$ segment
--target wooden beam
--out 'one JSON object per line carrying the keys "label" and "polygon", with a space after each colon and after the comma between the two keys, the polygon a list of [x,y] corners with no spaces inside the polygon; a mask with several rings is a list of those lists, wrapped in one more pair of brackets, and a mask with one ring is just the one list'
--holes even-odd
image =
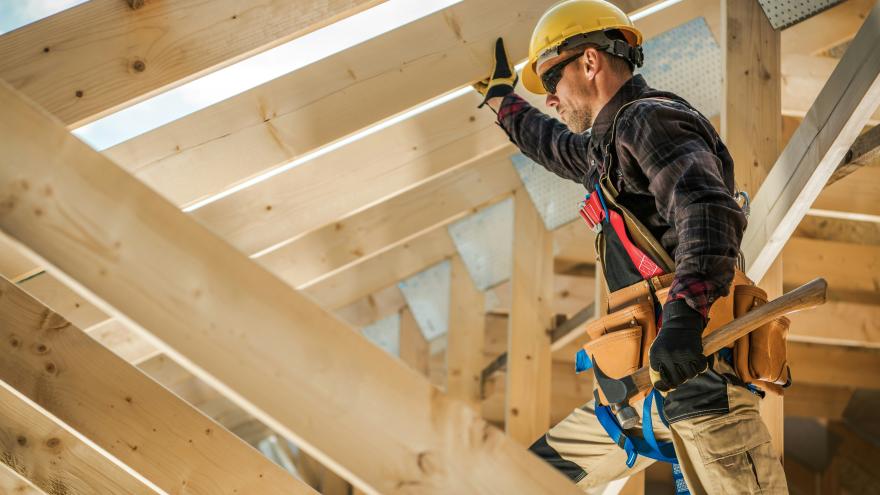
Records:
{"label": "wooden beam", "polygon": [[423,376],[427,376],[429,369],[429,345],[420,330],[411,310],[407,307],[400,311],[400,358],[413,369]]}
{"label": "wooden beam", "polygon": [[880,389],[880,349],[870,349],[839,345],[829,345],[800,342],[790,340],[788,346],[788,357],[794,379],[802,383],[860,388]]}
{"label": "wooden beam", "polygon": [[481,398],[483,347],[485,328],[485,302],[483,293],[475,286],[460,256],[454,256],[451,261],[451,286],[446,356],[447,362],[447,392],[449,396],[457,398],[479,410]]}
{"label": "wooden beam", "polygon": [[828,181],[826,187],[849,175],[853,172],[864,167],[880,166],[880,126],[875,126],[858,137],[845,155],[844,158]]}
{"label": "wooden beam", "polygon": [[880,246],[880,224],[871,222],[864,222],[823,217],[817,217],[808,215],[800,223],[794,234],[797,237],[853,244],[860,244]]}
{"label": "wooden beam", "polygon": [[843,414],[855,389],[848,387],[816,385],[808,383],[800,383],[796,378],[794,382],[785,392],[785,416],[793,416],[819,418],[825,418],[831,420],[839,420],[843,418]]}
{"label": "wooden beam", "polygon": [[[782,96],[782,110],[784,115],[792,117],[802,117],[806,115],[830,77],[840,60],[830,57],[818,55],[806,55],[790,54],[783,59],[782,72],[784,80]],[[880,111],[871,110],[865,124],[876,125],[880,122]]]}
{"label": "wooden beam", "polygon": [[[384,120],[435,97],[483,78],[491,62],[495,38],[502,37],[513,60],[526,58],[529,35],[537,19],[554,0],[465,0],[459,3],[388,32],[296,71],[108,150],[108,156],[178,204],[186,204],[211,195],[245,179],[288,162],[373,124]],[[653,0],[624,0],[617,3],[627,11],[649,4]]]}
{"label": "wooden beam", "polygon": [[862,167],[851,175],[824,188],[810,208],[833,211],[859,213],[869,215],[880,216],[880,204],[873,200],[880,192],[880,167]]}
{"label": "wooden beam", "polygon": [[134,469],[157,486],[170,493],[185,487],[187,492],[203,494],[214,493],[219,489],[264,492],[313,493],[303,485],[207,417],[93,340],[81,330],[8,281],[0,279],[0,341],[9,344],[0,363],[0,379]]}
{"label": "wooden beam", "polygon": [[20,283],[19,286],[44,304],[61,314],[74,325],[80,328],[89,328],[108,319],[106,314],[65,285],[56,278],[44,272],[30,278]]}
{"label": "wooden beam", "polygon": [[880,52],[875,49],[880,43],[880,5],[876,5],[791,140],[785,148],[752,203],[750,221],[742,244],[748,268],[747,274],[754,280],[760,280],[780,251],[841,160],[880,102]]}
{"label": "wooden beam", "polygon": [[154,336],[190,370],[278,432],[371,492],[389,492],[416,483],[424,492],[441,491],[453,484],[467,492],[524,490],[533,493],[578,493],[573,484],[482,421],[471,408],[438,392],[425,381],[331,315],[164,200],[157,193],[66,132],[64,127],[5,84],[0,83],[0,104],[10,118],[0,120],[0,146],[5,152],[0,172],[0,230],[32,250],[55,271],[111,314]]}
{"label": "wooden beam", "polygon": [[550,395],[551,359],[549,330],[552,318],[550,307],[552,298],[553,256],[552,239],[525,188],[520,188],[514,195],[514,235],[512,281],[512,301],[509,325],[508,350],[508,369],[506,390],[505,427],[509,436],[523,445],[529,445],[550,428]]}
{"label": "wooden beam", "polygon": [[70,127],[76,127],[295,38],[379,3],[385,0],[311,0],[292,4],[276,0],[214,1],[186,0],[172,2],[149,2],[135,12],[120,0],[97,0],[87,2],[0,36],[0,77],[58,117]]}
{"label": "wooden beam", "polygon": [[874,4],[876,0],[847,0],[819,14],[783,30],[781,50],[785,59],[791,54],[818,55],[822,52],[851,39],[861,26]]}
{"label": "wooden beam", "polygon": [[26,495],[45,495],[47,493],[35,485],[29,480],[16,471],[11,467],[4,463],[0,462],[0,492],[7,494]]}
{"label": "wooden beam", "polygon": [[88,335],[128,363],[137,365],[161,353],[154,345],[116,319],[109,319],[86,330]]}
{"label": "wooden beam", "polygon": [[[784,271],[784,282],[790,286],[798,286],[822,275],[828,282],[831,294],[860,293],[875,294],[880,288],[880,246],[863,245],[792,237],[783,250],[785,260]],[[876,302],[880,303],[879,297]]]}
{"label": "wooden beam", "polygon": [[0,235],[0,275],[14,282],[19,282],[38,273],[41,269],[37,268],[33,262],[20,253],[13,243],[6,239],[5,236]]}
{"label": "wooden beam", "polygon": [[147,483],[116,463],[113,459],[86,442],[64,423],[47,412],[0,380],[0,461],[14,470],[48,493],[87,493],[150,494],[155,492]]}
{"label": "wooden beam", "polygon": [[371,293],[335,311],[336,315],[353,327],[364,327],[391,315],[402,311],[406,308],[407,304],[398,286],[395,284]]}
{"label": "wooden beam", "polygon": [[522,183],[509,158],[512,150],[505,148],[467,166],[354,215],[307,234],[259,258],[260,263],[299,289],[305,289],[335,272],[374,256],[436,227],[446,225],[491,202],[510,193]]}

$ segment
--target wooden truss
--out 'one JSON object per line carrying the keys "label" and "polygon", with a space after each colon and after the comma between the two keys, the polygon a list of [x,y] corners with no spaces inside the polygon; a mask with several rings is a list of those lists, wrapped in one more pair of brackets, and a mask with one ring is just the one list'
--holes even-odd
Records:
{"label": "wooden truss", "polygon": [[[151,1],[93,0],[0,37],[0,276],[0,490],[15,493],[297,493],[332,492],[334,484],[369,493],[579,493],[567,480],[523,448],[591,395],[591,380],[571,375],[571,360],[599,303],[591,235],[574,223],[548,231],[509,158],[516,151],[474,94],[466,93],[311,160],[309,154],[486,76],[494,40],[501,35],[514,59],[524,59],[531,27],[553,0],[466,0],[103,151],[94,151],[69,132],[92,121],[378,4],[383,0],[281,1]],[[744,249],[753,276],[773,294],[802,283],[817,270],[830,281],[835,298],[820,311],[795,317],[788,351],[798,382],[786,396],[786,414],[841,419],[854,389],[880,389],[880,301],[876,300],[880,246],[831,233],[825,224],[793,233],[810,208],[879,216],[878,129],[859,134],[878,120],[880,6],[869,0],[851,0],[781,32],[773,31],[756,0],[685,0],[636,21],[648,39],[703,16],[725,55],[725,103],[718,124],[737,163],[738,185],[754,195]],[[512,280],[485,293],[477,288],[448,233],[450,223],[511,197],[515,214]],[[444,260],[451,260],[450,331],[445,341],[425,342],[395,283]],[[246,428],[261,439],[270,431],[302,448],[302,471],[317,463],[335,471],[294,477],[242,441]],[[352,330],[397,313],[401,317],[400,357],[394,359]],[[764,414],[781,451],[782,399]],[[299,160],[298,166],[229,195],[224,191]],[[652,0],[615,1],[630,14],[655,5]],[[504,352],[505,373],[483,369]],[[826,51],[850,42],[839,63]],[[832,407],[810,407],[818,397]]]}

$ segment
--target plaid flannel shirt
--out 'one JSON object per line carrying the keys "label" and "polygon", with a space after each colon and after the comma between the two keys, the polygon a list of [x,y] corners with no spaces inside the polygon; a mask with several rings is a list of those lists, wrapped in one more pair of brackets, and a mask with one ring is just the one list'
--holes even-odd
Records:
{"label": "plaid flannel shirt", "polygon": [[669,301],[682,299],[705,317],[714,301],[728,293],[733,276],[746,219],[735,199],[734,166],[731,156],[709,121],[677,95],[651,89],[641,75],[636,75],[625,84],[597,115],[592,129],[582,134],[571,133],[564,124],[542,113],[514,93],[505,97],[498,112],[498,123],[525,155],[560,177],[578,182],[591,191],[604,170],[604,151],[615,114],[625,103],[649,97],[664,99],[639,101],[626,107],[618,117],[614,151],[615,156],[609,177],[619,193],[618,201],[632,212],[651,232],[675,261],[676,276],[670,290]]}

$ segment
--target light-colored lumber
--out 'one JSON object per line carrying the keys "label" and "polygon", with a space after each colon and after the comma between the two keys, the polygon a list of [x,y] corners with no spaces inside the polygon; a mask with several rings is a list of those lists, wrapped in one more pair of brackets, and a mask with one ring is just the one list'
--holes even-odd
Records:
{"label": "light-colored lumber", "polygon": [[788,357],[794,379],[802,383],[860,388],[880,389],[880,349],[871,349],[840,345],[829,345],[793,341],[788,342]]}
{"label": "light-colored lumber", "polygon": [[300,36],[383,1],[379,0],[309,0],[290,3],[280,0],[180,0],[172,2],[147,2],[135,12],[121,0],[94,0],[82,4],[0,36],[0,76],[71,127],[79,126],[188,81]]}
{"label": "light-colored lumber", "polygon": [[752,202],[750,221],[742,245],[748,269],[747,273],[754,280],[761,279],[788,239],[880,102],[880,52],[876,48],[880,42],[880,5],[875,5],[867,19],[790,141],[781,154]]}
{"label": "light-colored lumber", "polygon": [[46,492],[39,488],[26,478],[6,464],[0,462],[0,493],[12,495],[46,495]]}
{"label": "light-colored lumber", "polygon": [[455,485],[465,492],[578,493],[566,479],[487,424],[471,408],[436,391],[426,381],[226,243],[146,186],[66,132],[64,127],[5,84],[0,84],[0,104],[11,118],[0,120],[0,144],[6,157],[0,170],[0,230],[24,245],[109,313],[156,337],[185,366],[256,417],[372,494],[417,489],[423,493],[440,493]]}
{"label": "light-colored lumber", "polygon": [[797,237],[853,244],[862,244],[880,246],[880,223],[865,222],[833,218],[808,216],[803,219],[794,233]]}
{"label": "light-colored lumber", "polygon": [[414,274],[453,255],[456,249],[445,227],[439,227],[409,241],[405,242],[374,257],[327,278],[303,290],[303,294],[307,295],[324,308],[330,310],[343,307]]}
{"label": "light-colored lumber", "polygon": [[109,319],[85,330],[87,334],[102,345],[110,350],[130,364],[137,365],[159,354],[159,350],[142,336],[136,333],[116,319]]}
{"label": "light-colored lumber", "polygon": [[880,216],[880,204],[875,200],[880,192],[880,167],[863,167],[851,174],[823,189],[813,204],[811,208],[843,212],[849,212]]}
{"label": "light-colored lumber", "polygon": [[411,310],[407,307],[400,311],[400,358],[412,368],[420,374],[424,376],[428,376],[429,366],[430,349],[428,343],[421,332]]}
{"label": "light-colored lumber", "polygon": [[[722,136],[734,162],[736,186],[753,198],[779,155],[779,141],[782,128],[781,115],[781,57],[780,52],[781,34],[772,28],[758,0],[725,0],[722,4],[722,41],[725,76],[721,124]],[[783,397],[769,392],[760,404],[762,418],[767,426],[777,455],[781,457],[784,449],[783,436]],[[782,267],[777,260],[777,265],[755,280],[772,297],[778,297],[782,291]]]}
{"label": "light-colored lumber", "polygon": [[[138,177],[179,204],[186,204],[211,195],[243,180],[280,165],[442,94],[484,78],[491,63],[495,38],[503,37],[511,58],[520,60],[526,57],[529,34],[538,18],[554,2],[550,0],[465,0],[272,81],[108,150],[108,156],[136,173]],[[626,0],[617,3],[627,11],[648,4],[649,0]]]}
{"label": "light-colored lumber", "polygon": [[361,212],[318,229],[260,258],[260,263],[299,289],[304,289],[339,270],[387,250],[422,233],[451,222],[498,198],[511,193],[521,182],[509,158],[512,150],[505,148],[467,166]]}
{"label": "light-colored lumber", "polygon": [[172,493],[184,486],[187,493],[210,494],[222,489],[244,492],[313,493],[303,485],[207,417],[92,339],[81,330],[8,281],[0,279],[0,341],[7,343],[0,365],[0,380],[4,381],[128,465],[162,489]]}
{"label": "light-colored lumber", "polygon": [[[104,453],[87,443],[68,426],[19,393],[7,383],[0,380],[0,461],[27,478],[47,493],[102,493],[125,494],[155,494],[155,490],[141,478],[122,467]],[[45,371],[49,376],[56,371]]]}
{"label": "light-colored lumber", "polygon": [[551,366],[550,339],[548,332],[552,318],[551,312],[553,265],[552,239],[526,190],[522,187],[514,195],[514,216],[513,265],[511,278],[512,298],[509,326],[505,419],[505,428],[509,436],[523,445],[530,445],[550,427]]}
{"label": "light-colored lumber", "polygon": [[[564,315],[569,318],[594,300],[595,285],[593,277],[560,274],[556,273],[553,278],[554,288],[551,309],[552,315]],[[492,299],[495,304],[491,307],[487,307],[487,311],[504,314],[509,313],[511,306],[511,285],[509,280],[494,287],[488,291],[493,294]]]}
{"label": "light-colored lumber", "polygon": [[[819,55],[811,55],[789,54],[783,60],[782,68],[784,79],[782,96],[783,114],[792,117],[804,117],[807,113],[838,64],[839,60],[831,57]],[[876,111],[871,111],[870,118],[865,122],[873,126],[880,122],[880,112]]]}
{"label": "light-colored lumber", "polygon": [[44,272],[29,278],[25,281],[20,283],[19,286],[44,304],[61,314],[74,325],[80,328],[89,328],[108,319],[106,314],[51,275]]}
{"label": "light-colored lumber", "polygon": [[874,4],[876,0],[847,0],[804,21],[787,28],[783,32],[781,50],[785,58],[792,54],[816,55],[851,39],[861,26]]}
{"label": "light-colored lumber", "polygon": [[447,393],[452,397],[457,398],[479,410],[481,398],[481,378],[485,329],[485,306],[484,295],[474,284],[460,256],[455,255],[451,261],[450,298],[446,356],[447,362]]}
{"label": "light-colored lumber", "polygon": [[880,290],[880,246],[865,245],[792,237],[783,249],[785,262],[783,266],[784,280],[787,285],[799,286],[819,276],[827,279],[830,293],[850,291],[871,293]]}
{"label": "light-colored lumber", "polygon": [[838,386],[825,386],[799,382],[795,380],[793,384],[785,390],[785,415],[790,416],[825,418],[831,420],[839,420],[843,418],[843,414],[854,391],[852,387]]}
{"label": "light-colored lumber", "polygon": [[18,282],[30,276],[34,275],[40,271],[33,262],[20,253],[13,243],[9,242],[4,236],[0,235],[0,275],[14,282]]}
{"label": "light-colored lumber", "polygon": [[407,305],[399,287],[395,284],[371,293],[333,312],[344,321],[354,327],[363,327],[369,325],[393,314],[401,312]]}

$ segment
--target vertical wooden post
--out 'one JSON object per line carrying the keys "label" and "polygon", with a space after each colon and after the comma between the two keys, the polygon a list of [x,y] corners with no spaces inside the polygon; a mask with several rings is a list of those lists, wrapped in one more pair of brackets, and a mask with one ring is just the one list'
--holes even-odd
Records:
{"label": "vertical wooden post", "polygon": [[506,408],[505,420],[507,433],[516,441],[524,445],[530,445],[550,427],[551,370],[552,365],[548,330],[551,322],[551,309],[553,265],[552,261],[552,235],[546,229],[527,192],[521,188],[514,193],[515,209],[512,284],[512,301],[509,326]]}
{"label": "vertical wooden post", "polygon": [[483,364],[483,350],[485,326],[485,306],[484,295],[474,284],[460,256],[456,255],[451,260],[451,286],[447,349],[447,393],[466,402],[479,410],[481,403],[481,375]]}
{"label": "vertical wooden post", "polygon": [[[724,102],[721,121],[722,135],[734,160],[737,185],[753,198],[779,155],[781,127],[780,33],[773,29],[757,0],[722,0],[722,21],[724,64]],[[782,398],[769,393],[762,406],[762,415],[769,428],[777,452],[781,457],[783,445],[782,412]],[[771,296],[781,294],[781,260],[767,275],[761,285]]]}
{"label": "vertical wooden post", "polygon": [[415,370],[424,376],[428,376],[429,366],[429,345],[422,334],[414,317],[410,309],[407,307],[400,311],[400,333],[399,356],[402,360]]}

